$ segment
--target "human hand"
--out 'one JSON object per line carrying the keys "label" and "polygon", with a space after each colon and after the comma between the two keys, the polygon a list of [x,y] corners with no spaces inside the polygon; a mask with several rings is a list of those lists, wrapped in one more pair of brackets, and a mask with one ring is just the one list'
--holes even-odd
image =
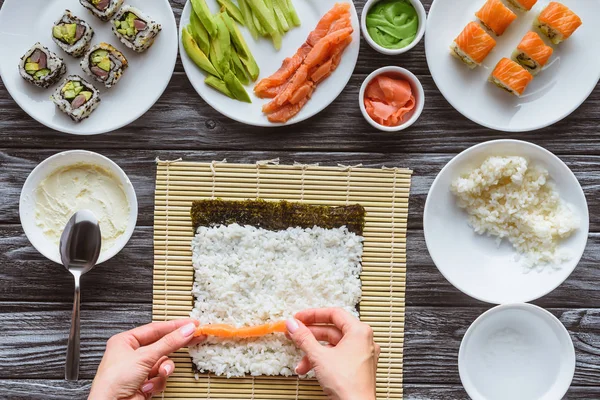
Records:
{"label": "human hand", "polygon": [[165,389],[167,377],[173,373],[175,367],[173,361],[169,359],[168,355],[183,347],[198,344],[204,341],[206,337],[193,338],[197,323],[190,319],[165,322],[153,323],[125,332],[115,335],[108,340],[106,350],[94,379],[88,400],[142,400],[150,398],[155,393],[161,392]]}
{"label": "human hand", "polygon": [[[296,368],[296,373],[300,375],[307,374],[313,368],[319,382],[330,399],[337,400],[374,400],[376,396],[376,372],[380,349],[373,339],[373,330],[369,325],[361,322],[343,309],[330,308],[305,310],[296,314],[295,318],[287,321],[289,335],[296,345],[307,354]],[[330,346],[323,346],[318,342],[327,342]]]}

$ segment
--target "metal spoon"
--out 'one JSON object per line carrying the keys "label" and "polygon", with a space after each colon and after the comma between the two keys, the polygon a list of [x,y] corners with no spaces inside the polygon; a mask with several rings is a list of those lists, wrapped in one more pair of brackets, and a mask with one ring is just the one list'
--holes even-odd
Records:
{"label": "metal spoon", "polygon": [[67,224],[61,236],[60,243],[60,251],[62,263],[74,277],[75,285],[74,301],[72,315],[72,322],[68,340],[66,360],[65,379],[70,381],[78,379],[80,354],[80,279],[82,275],[90,271],[95,265],[99,257],[101,249],[101,234],[98,220],[90,210],[82,210],[74,214]]}

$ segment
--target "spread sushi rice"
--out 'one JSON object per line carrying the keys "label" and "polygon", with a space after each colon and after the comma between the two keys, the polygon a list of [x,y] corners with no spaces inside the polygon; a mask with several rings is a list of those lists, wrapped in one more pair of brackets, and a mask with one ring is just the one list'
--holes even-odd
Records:
{"label": "spread sushi rice", "polygon": [[506,238],[523,257],[526,267],[542,266],[548,264],[556,265],[572,257],[558,247],[560,242],[569,237],[580,227],[580,221],[569,205],[562,201],[553,183],[549,181],[549,172],[541,166],[530,164],[524,157],[489,157],[480,167],[457,179],[451,184],[451,191],[456,195],[459,207],[465,209],[469,215],[468,222],[477,234],[497,237],[498,244]]}
{"label": "spread sushi rice", "polygon": [[[361,296],[360,276],[363,238],[344,228],[328,229],[317,227],[308,229],[294,228],[278,231],[233,224],[214,227],[199,227],[192,243],[195,280],[193,291],[196,301],[191,316],[202,324],[221,323],[238,326],[253,326],[286,319],[303,309],[325,307],[341,307],[358,316],[356,308]],[[229,339],[209,338],[207,343],[190,349],[190,354],[198,370],[228,377],[271,375],[291,376],[303,355],[285,335],[278,333],[259,338],[233,340]]]}

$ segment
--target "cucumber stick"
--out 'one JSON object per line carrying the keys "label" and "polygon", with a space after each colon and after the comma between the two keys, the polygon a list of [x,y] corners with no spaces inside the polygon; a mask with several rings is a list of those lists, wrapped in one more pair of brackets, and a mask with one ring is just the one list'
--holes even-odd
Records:
{"label": "cucumber stick", "polygon": [[246,2],[246,0],[238,0],[239,6],[244,19],[245,25],[250,32],[254,40],[258,40],[259,33],[254,23],[254,18],[253,20],[252,12],[250,8]]}

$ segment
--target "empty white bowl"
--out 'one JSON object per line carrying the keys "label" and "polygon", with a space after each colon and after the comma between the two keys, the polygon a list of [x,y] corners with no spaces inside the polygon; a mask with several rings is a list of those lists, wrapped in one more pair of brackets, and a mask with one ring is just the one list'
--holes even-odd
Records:
{"label": "empty white bowl", "polygon": [[424,7],[420,0],[409,0],[415,9],[419,19],[419,26],[414,41],[407,46],[401,49],[389,49],[379,45],[372,39],[367,29],[366,22],[366,18],[368,13],[373,6],[381,0],[368,0],[363,9],[361,17],[361,28],[364,37],[368,44],[375,50],[386,55],[399,55],[408,52],[418,44],[422,39],[426,29],[427,15]]}
{"label": "empty white bowl", "polygon": [[[406,69],[394,66],[387,66],[379,69],[370,74],[365,80],[362,85],[359,94],[359,103],[360,109],[365,119],[374,127],[385,132],[395,132],[404,130],[413,125],[418,119],[422,113],[425,103],[425,95],[423,87],[418,78],[412,73]],[[390,127],[382,125],[372,119],[366,110],[364,102],[365,94],[367,88],[370,82],[376,77],[383,74],[384,75],[402,78],[406,80],[410,83],[416,104],[414,109],[404,116],[404,122],[397,126]]]}
{"label": "empty white bowl", "polygon": [[[512,140],[499,140],[482,143],[459,154],[444,167],[431,186],[424,209],[424,233],[428,250],[436,266],[449,282],[464,293],[479,300],[496,304],[521,303],[535,300],[551,292],[566,280],[575,268],[582,256],[588,240],[589,218],[587,202],[583,191],[576,177],[560,159],[545,149],[527,142]],[[456,199],[450,190],[451,183],[461,175],[479,167],[488,156],[523,156],[533,164],[540,165],[547,169],[562,200],[571,205],[580,220],[580,229],[561,243],[560,247],[570,253],[571,258],[556,268],[549,265],[539,270],[530,270],[518,259],[516,250],[505,239],[499,247],[495,238],[476,234],[468,224],[466,212],[458,207]]]}
{"label": "empty white bowl", "polygon": [[36,198],[35,191],[42,181],[58,169],[67,166],[82,163],[96,165],[104,168],[111,172],[120,181],[126,196],[130,208],[126,232],[119,236],[113,246],[101,252],[97,264],[103,263],[113,257],[123,249],[131,237],[136,226],[138,211],[137,199],[133,186],[124,171],[115,163],[106,157],[96,153],[82,150],[75,150],[55,154],[42,162],[31,172],[26,181],[21,192],[19,208],[20,221],[27,237],[33,246],[44,256],[58,264],[62,264],[59,251],[59,246],[44,234],[42,230],[36,223],[35,218]]}
{"label": "empty white bowl", "polygon": [[573,379],[576,363],[575,350],[569,334],[561,322],[549,312],[531,304],[514,304],[495,307],[480,316],[467,331],[462,341],[459,352],[459,371],[462,384],[472,400],[561,400],[569,388]]}

